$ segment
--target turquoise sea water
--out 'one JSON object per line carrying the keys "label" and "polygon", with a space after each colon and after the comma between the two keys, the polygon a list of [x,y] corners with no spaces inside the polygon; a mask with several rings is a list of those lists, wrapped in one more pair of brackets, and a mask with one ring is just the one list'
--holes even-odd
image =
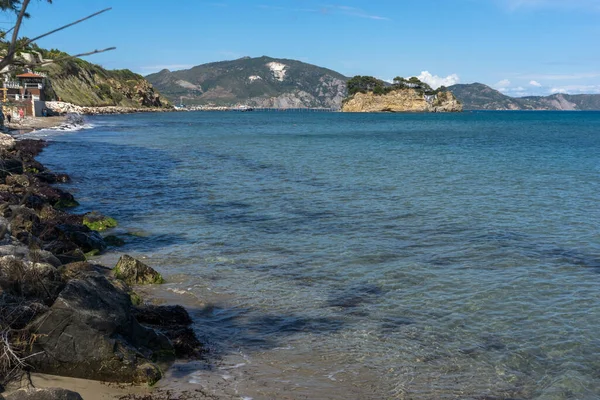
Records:
{"label": "turquoise sea water", "polygon": [[71,133],[40,132],[53,142],[39,159],[55,171],[69,173],[74,180],[68,187],[82,204],[78,211],[98,210],[117,219],[128,244],[118,251],[139,255],[170,278],[166,289],[196,299],[192,310],[197,334],[210,341],[215,369],[203,372],[188,365],[180,375],[187,383],[202,385],[210,374],[217,374],[238,397],[292,399],[600,399],[600,113],[518,112],[483,112],[458,114],[212,113],[197,112],[94,117],[89,119],[94,128]]}

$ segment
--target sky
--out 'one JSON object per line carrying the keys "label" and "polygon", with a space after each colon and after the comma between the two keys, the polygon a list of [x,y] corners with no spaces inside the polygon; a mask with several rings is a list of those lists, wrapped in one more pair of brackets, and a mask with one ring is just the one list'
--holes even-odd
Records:
{"label": "sky", "polygon": [[[543,95],[558,93],[600,93],[600,0],[264,0],[53,0],[53,5],[41,0],[32,0],[29,10],[32,16],[22,28],[23,35],[32,37],[111,6],[111,11],[38,41],[39,46],[59,49],[73,54],[114,46],[116,50],[87,57],[88,61],[113,69],[127,68],[144,75],[166,68],[171,70],[184,69],[203,63],[264,55],[298,60],[335,70],[347,76],[370,75],[386,80],[399,76],[417,76],[433,86],[481,82],[512,96]],[[15,17],[5,14],[0,16],[2,26],[10,26]]]}

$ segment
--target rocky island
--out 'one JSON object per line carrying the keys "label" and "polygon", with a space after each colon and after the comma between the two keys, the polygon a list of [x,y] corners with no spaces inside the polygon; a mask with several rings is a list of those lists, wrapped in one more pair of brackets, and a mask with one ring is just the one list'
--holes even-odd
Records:
{"label": "rocky island", "polygon": [[452,93],[443,86],[435,90],[425,83],[414,77],[407,79],[399,77],[395,78],[393,85],[370,76],[356,76],[348,81],[348,97],[343,101],[342,112],[460,112],[464,109],[461,104]]}

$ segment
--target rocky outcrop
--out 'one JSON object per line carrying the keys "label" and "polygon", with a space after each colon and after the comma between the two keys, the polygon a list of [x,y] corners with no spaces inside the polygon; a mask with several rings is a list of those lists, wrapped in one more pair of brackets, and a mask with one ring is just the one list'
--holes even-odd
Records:
{"label": "rocky outcrop", "polygon": [[372,92],[363,93],[359,92],[346,100],[342,107],[342,112],[459,112],[463,110],[462,106],[451,92],[440,92],[434,95],[426,96],[421,90],[407,88],[403,89],[394,90],[386,94],[375,94]]}

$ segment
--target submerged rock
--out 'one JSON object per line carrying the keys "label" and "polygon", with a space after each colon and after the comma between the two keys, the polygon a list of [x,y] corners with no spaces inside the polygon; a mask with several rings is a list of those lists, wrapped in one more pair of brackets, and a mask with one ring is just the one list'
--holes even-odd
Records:
{"label": "submerged rock", "polygon": [[164,279],[157,271],[138,260],[128,255],[121,256],[114,269],[114,274],[117,279],[120,279],[130,285],[139,284],[159,284],[164,283]]}
{"label": "submerged rock", "polygon": [[33,388],[29,389],[20,389],[10,394],[5,397],[6,400],[83,400],[80,394],[69,390],[58,388],[37,389]]}
{"label": "submerged rock", "polygon": [[83,219],[83,224],[92,230],[97,231],[103,231],[107,229],[113,228],[117,226],[117,221],[111,217],[107,217],[96,212],[92,212],[85,215]]}

